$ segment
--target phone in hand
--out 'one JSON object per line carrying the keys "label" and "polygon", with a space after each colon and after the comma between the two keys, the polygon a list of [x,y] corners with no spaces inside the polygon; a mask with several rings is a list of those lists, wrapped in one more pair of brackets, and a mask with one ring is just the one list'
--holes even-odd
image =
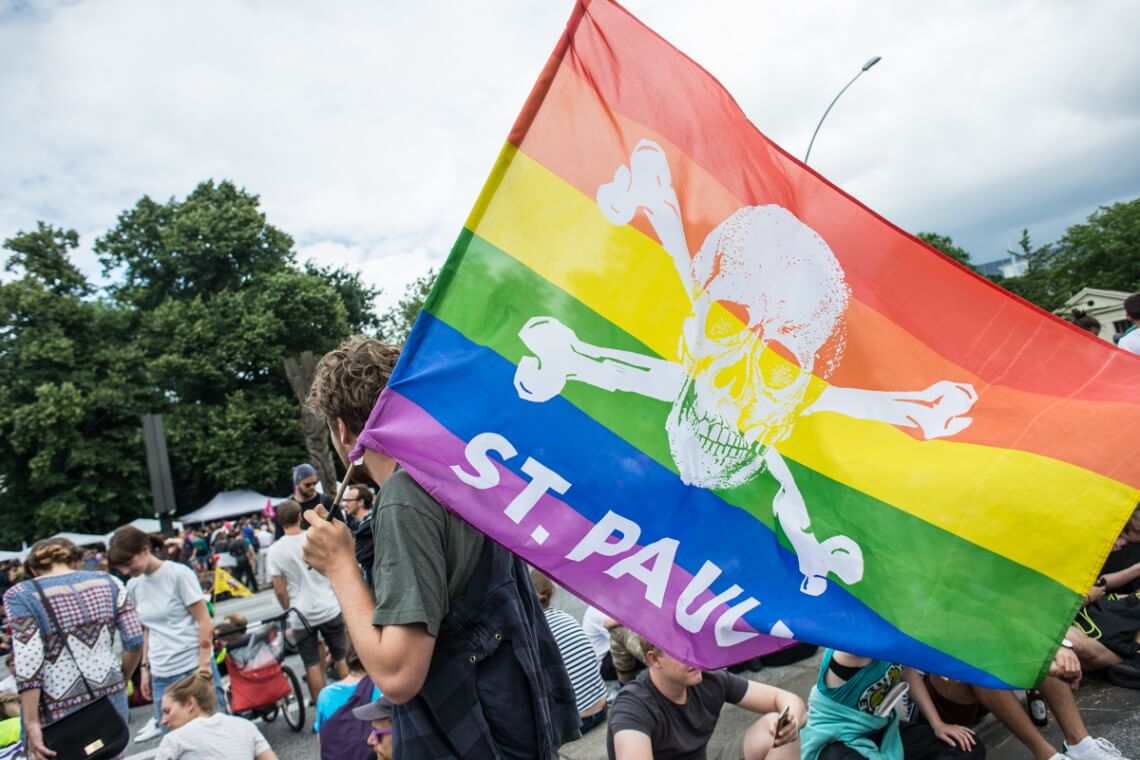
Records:
{"label": "phone in hand", "polygon": [[790,705],[784,708],[778,718],[776,726],[776,734],[777,736],[791,723],[790,709]]}

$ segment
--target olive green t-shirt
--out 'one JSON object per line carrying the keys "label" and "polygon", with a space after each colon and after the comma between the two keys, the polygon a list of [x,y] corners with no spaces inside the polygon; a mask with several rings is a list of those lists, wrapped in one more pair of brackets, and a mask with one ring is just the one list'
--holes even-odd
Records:
{"label": "olive green t-shirt", "polygon": [[449,611],[450,601],[462,591],[475,568],[483,546],[484,536],[441,505],[417,484],[407,472],[400,468],[383,483],[372,523],[374,547],[373,581],[376,604],[372,622],[377,625],[424,623],[432,636],[437,636],[441,621]]}

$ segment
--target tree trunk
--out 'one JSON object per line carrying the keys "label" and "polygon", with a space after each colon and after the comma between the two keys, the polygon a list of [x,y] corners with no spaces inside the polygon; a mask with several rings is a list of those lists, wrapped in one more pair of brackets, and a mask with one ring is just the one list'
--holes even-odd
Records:
{"label": "tree trunk", "polygon": [[308,351],[300,353],[298,358],[288,358],[284,360],[284,367],[287,378],[300,404],[301,410],[301,420],[309,461],[316,470],[324,491],[330,498],[334,496],[339,483],[329,439],[329,430],[324,420],[320,418],[308,409],[304,404],[312,384],[318,358]]}

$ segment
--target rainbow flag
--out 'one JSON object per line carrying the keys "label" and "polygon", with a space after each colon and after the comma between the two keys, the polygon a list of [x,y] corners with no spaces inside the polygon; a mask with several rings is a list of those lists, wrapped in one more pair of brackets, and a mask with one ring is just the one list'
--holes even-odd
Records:
{"label": "rainbow flag", "polygon": [[777,649],[792,638],[904,663],[982,685],[1028,686],[1040,678],[1139,495],[1140,461],[1133,449],[1140,432],[1140,360],[1030,306],[919,242],[843,193],[764,137],[710,75],[612,2],[581,0],[513,129],[359,442],[396,459],[440,502],[583,597],[692,665],[713,668]]}

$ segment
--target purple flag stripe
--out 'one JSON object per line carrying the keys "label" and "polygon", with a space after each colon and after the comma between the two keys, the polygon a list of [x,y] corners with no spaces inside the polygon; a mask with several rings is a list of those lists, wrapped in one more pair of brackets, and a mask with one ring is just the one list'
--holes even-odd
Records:
{"label": "purple flag stripe", "polygon": [[[614,579],[605,573],[619,558],[594,553],[577,562],[566,557],[596,525],[548,491],[517,525],[504,511],[527,483],[499,462],[493,462],[499,474],[499,484],[482,491],[461,481],[451,468],[456,465],[473,472],[465,453],[467,443],[451,433],[415,403],[390,388],[385,390],[372,414],[369,427],[360,435],[354,458],[366,447],[394,458],[441,504],[464,504],[461,516],[482,532],[521,556],[533,565],[558,578],[560,584],[580,597],[595,599],[595,606],[659,645],[675,657],[695,667],[714,668],[773,652],[795,642],[761,633],[731,647],[721,647],[715,639],[714,624],[729,608],[725,603],[715,607],[698,633],[681,630],[646,597],[646,584],[628,574]],[[676,564],[670,573],[661,608],[674,610],[682,593],[694,576]],[[691,613],[716,595],[706,588],[686,609]],[[742,619],[734,623],[734,631],[757,633]],[[409,461],[420,463],[418,467],[405,464]]]}

